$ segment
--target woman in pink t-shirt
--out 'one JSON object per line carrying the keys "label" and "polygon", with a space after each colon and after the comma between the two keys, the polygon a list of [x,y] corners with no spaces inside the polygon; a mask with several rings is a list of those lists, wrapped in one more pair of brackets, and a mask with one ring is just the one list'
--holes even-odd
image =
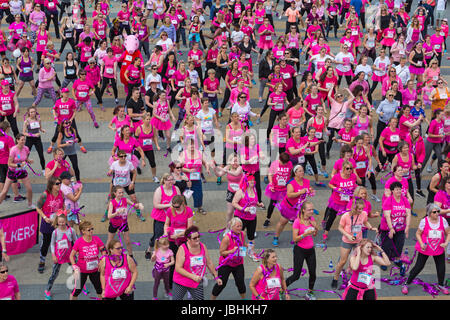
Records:
{"label": "woman in pink t-shirt", "polygon": [[[99,237],[92,234],[94,229],[92,223],[88,221],[82,221],[79,226],[80,232],[82,236],[76,240],[70,254],[70,261],[75,273],[74,277],[79,279],[75,289],[73,291],[70,296],[70,300],[77,300],[79,295],[84,287],[88,277],[95,288],[98,298],[101,299],[103,290],[100,279],[100,275],[98,267],[100,262],[99,258],[99,254],[106,254],[105,246]],[[74,259],[77,254],[78,258]]]}
{"label": "woman in pink t-shirt", "polygon": [[27,192],[28,208],[32,208],[32,186],[30,181],[28,177],[28,173],[26,167],[33,163],[33,159],[29,159],[30,150],[25,144],[26,140],[26,136],[20,133],[16,138],[16,145],[10,149],[8,161],[8,167],[7,176],[4,184],[3,189],[0,194],[0,204],[3,202],[10,187],[12,183],[17,183],[18,180],[22,180]]}
{"label": "woman in pink t-shirt", "polygon": [[115,56],[114,58],[114,53],[112,48],[107,48],[107,55],[102,58],[103,63],[101,67],[102,85],[100,92],[100,96],[102,97],[106,89],[109,84],[112,86],[114,94],[115,99],[115,103],[118,104],[117,77],[117,60]]}
{"label": "woman in pink t-shirt", "polygon": [[373,231],[378,232],[377,228],[371,226],[368,220],[368,214],[365,210],[365,204],[363,199],[359,199],[354,201],[352,206],[350,212],[344,213],[341,217],[338,230],[342,233],[342,240],[340,250],[340,256],[331,285],[333,289],[337,289],[338,279],[340,274],[348,259],[348,257],[352,249],[355,248],[362,239],[362,234],[363,226]]}
{"label": "woman in pink t-shirt", "polygon": [[[400,140],[400,130],[397,128],[398,120],[397,118],[391,118],[388,125],[382,132],[380,136],[379,143],[380,147],[379,152],[379,156],[381,165],[384,166],[387,162],[391,163],[397,151],[398,144]],[[378,174],[382,169],[377,166],[376,170]]]}
{"label": "woman in pink t-shirt", "polygon": [[442,109],[436,109],[428,130],[428,136],[425,142],[425,158],[422,164],[422,171],[431,155],[432,151],[434,151],[437,157],[437,159],[441,159],[442,149],[441,145],[445,138],[444,127],[444,119],[445,115]]}
{"label": "woman in pink t-shirt", "polygon": [[288,286],[299,279],[301,274],[304,260],[305,260],[308,267],[309,278],[308,285],[307,299],[311,300],[315,300],[314,293],[313,293],[316,277],[316,256],[313,237],[317,236],[318,226],[313,217],[314,211],[314,205],[311,201],[307,200],[303,203],[298,216],[294,221],[292,229],[292,238],[294,243],[294,271],[292,275],[286,279],[286,286]]}

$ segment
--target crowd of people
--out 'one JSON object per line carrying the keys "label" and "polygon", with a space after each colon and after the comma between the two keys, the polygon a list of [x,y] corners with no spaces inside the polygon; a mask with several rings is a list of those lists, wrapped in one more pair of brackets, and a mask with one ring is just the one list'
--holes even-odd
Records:
{"label": "crowd of people", "polygon": [[[158,183],[149,209],[153,230],[144,258],[154,263],[152,275],[154,279],[153,296],[156,300],[161,279],[167,299],[204,299],[207,268],[214,278],[213,301],[222,293],[232,273],[241,299],[246,297],[244,258],[258,263],[248,286],[253,300],[291,299],[289,286],[300,278],[305,259],[309,275],[306,299],[315,300],[316,246],[326,245],[336,217],[342,238],[339,257],[330,286],[336,292],[340,275],[346,268],[351,274],[342,299],[376,300],[374,266],[397,265],[403,278],[401,291],[404,295],[431,255],[435,261],[440,293],[449,294],[445,284],[446,249],[450,240],[450,92],[440,68],[447,51],[448,24],[444,0],[380,0],[378,4],[367,0],[284,0],[283,4],[269,0],[195,0],[191,3],[161,0],[72,0],[0,0],[0,47],[1,62],[0,77],[0,203],[9,198],[8,191],[12,186],[14,202],[25,201],[39,213],[41,238],[38,272],[44,273],[49,248],[54,266],[44,293],[46,300],[52,300],[51,290],[62,265],[68,263],[74,272],[74,287],[69,299],[76,301],[89,277],[99,299],[133,300],[138,271],[130,237],[129,218],[132,213],[145,223],[144,205],[137,197],[139,176],[149,163],[153,182]],[[111,179],[107,206],[101,222],[108,222],[106,245],[94,232],[92,220],[79,214],[83,185],[77,151],[88,153],[75,122],[84,105],[96,129],[101,128],[95,114],[114,109],[107,129],[114,131],[114,145],[105,159]],[[226,212],[219,244],[220,260],[212,261],[205,244],[200,241],[202,231],[194,224],[193,215],[207,215],[203,202],[205,175],[217,176],[217,186],[226,181],[226,205],[216,207]],[[287,278],[274,249],[256,249],[257,210],[266,210],[263,228],[271,226],[274,212],[280,212],[272,244],[276,248],[280,242],[293,241],[293,273]],[[417,259],[407,277],[408,264],[401,255],[417,210],[416,197],[427,198],[426,216],[420,220],[415,236]],[[0,268],[0,299],[21,299],[16,277],[8,274],[5,237],[0,224],[1,257]],[[48,150],[44,150],[41,134],[45,132],[38,107],[43,98],[51,99],[55,128]],[[30,173],[36,174],[30,152],[34,145],[47,186],[34,206]],[[314,219],[316,193],[332,189],[322,221]],[[24,83],[28,81],[34,101],[27,107],[22,99]],[[172,157],[168,170],[163,170],[156,153]],[[433,171],[437,167],[425,193],[422,187],[423,174]],[[104,106],[104,93],[114,97],[115,106]],[[283,229],[292,222],[292,237],[283,239]],[[267,134],[261,141],[253,128],[258,126]],[[19,109],[26,109],[21,131],[19,127]],[[285,20],[285,28],[275,27],[276,18]],[[368,240],[368,230],[377,233],[377,241]],[[19,194],[20,183],[26,188],[26,198]],[[44,152],[54,155],[47,164]],[[270,109],[267,124],[262,116]],[[377,191],[379,178],[385,188]],[[263,196],[271,200],[266,209]],[[381,204],[381,214],[372,207]],[[118,92],[126,98],[121,105]],[[306,176],[314,176],[314,185]]]}

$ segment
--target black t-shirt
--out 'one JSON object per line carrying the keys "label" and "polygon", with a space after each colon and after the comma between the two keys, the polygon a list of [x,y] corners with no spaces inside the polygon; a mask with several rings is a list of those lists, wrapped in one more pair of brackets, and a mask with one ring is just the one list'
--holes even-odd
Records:
{"label": "black t-shirt", "polygon": [[[147,109],[141,97],[139,97],[137,101],[133,100],[133,98],[130,98],[127,103],[127,109],[128,109],[130,113],[140,114],[146,111],[147,111]],[[133,122],[139,121],[137,118],[136,120],[132,118]]]}
{"label": "black t-shirt", "polygon": [[156,95],[160,92],[162,91],[158,89],[157,88],[155,93],[150,87],[146,92],[145,96],[148,96],[150,100],[150,104],[151,102],[153,105],[155,95]]}

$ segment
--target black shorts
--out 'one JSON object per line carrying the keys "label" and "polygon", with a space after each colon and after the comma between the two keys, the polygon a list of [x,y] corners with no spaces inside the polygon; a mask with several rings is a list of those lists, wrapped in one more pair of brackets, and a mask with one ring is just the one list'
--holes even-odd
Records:
{"label": "black shorts", "polygon": [[[115,233],[120,229],[121,229],[120,225],[119,227],[115,227],[110,223],[108,228],[108,232],[111,233]],[[129,227],[127,222],[125,226],[125,228],[121,231],[123,232],[127,232],[129,231]]]}
{"label": "black shorts", "polygon": [[236,193],[233,193],[227,189],[226,197],[226,201],[230,203],[232,203],[232,201],[234,197],[234,194]]}
{"label": "black shorts", "polygon": [[156,166],[155,158],[153,150],[146,150],[148,151],[143,151],[145,156],[148,160],[151,168],[155,168]]}
{"label": "black shorts", "polygon": [[5,183],[7,175],[8,169],[8,165],[6,164],[0,164],[0,183]]}
{"label": "black shorts", "polygon": [[23,179],[27,178],[28,174],[26,170],[25,169],[18,171],[12,171],[8,169],[7,173],[7,177],[14,182],[16,182],[20,179]]}

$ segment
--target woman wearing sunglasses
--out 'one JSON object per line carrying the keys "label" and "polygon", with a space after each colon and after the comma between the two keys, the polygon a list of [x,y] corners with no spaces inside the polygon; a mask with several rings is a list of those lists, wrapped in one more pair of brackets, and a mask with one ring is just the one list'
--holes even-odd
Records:
{"label": "woman wearing sunglasses", "polygon": [[[168,237],[169,241],[169,249],[176,255],[178,251],[180,245],[186,242],[187,240],[184,234],[185,230],[189,228],[193,225],[193,212],[191,208],[187,206],[186,200],[183,195],[175,195],[172,199],[172,205],[167,212],[164,227],[164,232],[163,236]],[[171,290],[173,285],[173,274],[175,270],[175,266],[173,264],[170,268],[169,282]]]}
{"label": "woman wearing sunglasses", "polygon": [[182,300],[187,291],[190,293],[193,300],[204,300],[204,294],[203,279],[205,275],[206,268],[208,268],[214,278],[216,283],[220,286],[222,285],[222,281],[219,277],[205,245],[200,242],[200,235],[198,227],[192,226],[185,230],[184,235],[187,238],[187,242],[181,245],[178,250],[176,257],[175,271],[173,277],[173,300]]}
{"label": "woman wearing sunglasses", "polygon": [[122,300],[134,300],[134,295],[133,288],[137,279],[138,273],[135,261],[131,256],[123,252],[122,244],[117,240],[113,239],[107,246],[108,254],[102,258],[99,265],[100,279],[103,291],[102,296],[103,300],[116,300],[117,296]]}
{"label": "woman wearing sunglasses", "polygon": [[77,153],[75,148],[75,144],[78,143],[77,133],[76,129],[71,126],[71,120],[65,120],[59,125],[59,130],[58,137],[56,143],[57,143],[57,147],[63,150],[65,155],[64,159],[68,156],[72,164],[75,174],[77,181],[80,181],[80,170],[78,164],[78,158]]}
{"label": "woman wearing sunglasses", "polygon": [[[79,224],[79,229],[82,236],[76,240],[72,249],[70,256],[70,261],[74,271],[75,284],[75,288],[70,296],[70,300],[78,300],[78,296],[81,292],[86,282],[88,277],[94,286],[98,298],[101,299],[103,291],[100,278],[99,265],[99,254],[106,255],[106,249],[101,239],[93,234],[94,229],[92,223],[88,221],[84,221]],[[74,259],[77,254],[77,260]]]}
{"label": "woman wearing sunglasses", "polygon": [[441,216],[439,216],[441,210],[437,204],[434,203],[427,206],[427,216],[420,221],[416,234],[417,241],[415,247],[418,253],[416,264],[412,269],[405,283],[402,288],[402,293],[407,296],[408,292],[408,286],[424,268],[426,262],[431,255],[435,262],[437,273],[438,283],[440,291],[445,295],[449,294],[448,289],[444,287],[445,271],[445,250],[450,240],[450,229],[447,221]]}
{"label": "woman wearing sunglasses", "polygon": [[0,300],[21,300],[21,296],[16,278],[8,273],[9,272],[8,268],[6,264],[0,261]]}

